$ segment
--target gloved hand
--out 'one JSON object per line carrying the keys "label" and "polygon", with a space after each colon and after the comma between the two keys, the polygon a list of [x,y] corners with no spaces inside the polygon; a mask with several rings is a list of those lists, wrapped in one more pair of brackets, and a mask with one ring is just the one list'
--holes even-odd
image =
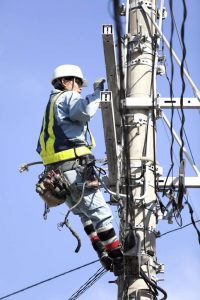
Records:
{"label": "gloved hand", "polygon": [[99,89],[101,91],[105,90],[104,89],[104,85],[105,79],[104,78],[100,78],[96,80],[93,85],[94,91],[97,89]]}

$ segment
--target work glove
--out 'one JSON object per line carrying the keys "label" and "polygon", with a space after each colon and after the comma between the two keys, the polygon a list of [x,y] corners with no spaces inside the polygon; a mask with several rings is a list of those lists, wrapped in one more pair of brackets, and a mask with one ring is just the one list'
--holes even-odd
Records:
{"label": "work glove", "polygon": [[94,91],[98,89],[101,91],[105,90],[104,89],[105,78],[104,80],[104,78],[100,78],[96,80],[93,85]]}

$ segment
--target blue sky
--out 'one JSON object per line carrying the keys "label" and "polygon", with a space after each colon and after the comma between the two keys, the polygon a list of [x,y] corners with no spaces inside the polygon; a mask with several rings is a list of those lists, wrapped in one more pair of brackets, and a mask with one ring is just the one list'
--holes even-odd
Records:
{"label": "blue sky", "polygon": [[[19,174],[18,170],[21,163],[40,160],[35,150],[44,109],[51,89],[50,80],[53,69],[60,64],[69,63],[80,65],[90,84],[83,92],[83,96],[92,91],[92,84],[95,79],[106,75],[105,70],[101,32],[101,24],[114,24],[110,11],[112,6],[110,1],[75,0],[77,1],[57,0],[30,1],[20,0],[10,1],[0,0],[0,66],[1,100],[0,120],[1,130],[0,134],[1,142],[1,183],[0,198],[1,202],[0,223],[1,249],[0,262],[0,297],[27,286],[97,259],[77,217],[71,215],[70,220],[72,226],[80,235],[82,242],[82,248],[78,255],[74,253],[76,242],[68,230],[57,231],[57,223],[62,221],[68,208],[63,205],[50,211],[47,222],[42,219],[43,203],[35,192],[35,185],[38,175],[44,169],[40,166],[32,167],[28,173]],[[167,235],[157,241],[157,252],[158,262],[165,263],[165,272],[162,277],[166,281],[159,283],[168,292],[170,300],[198,300],[199,268],[200,270],[199,247],[195,230],[191,226],[178,232]],[[35,299],[52,300],[67,300],[101,265],[97,263],[89,267],[62,277],[9,298],[15,300]],[[199,87],[199,58],[200,46],[198,39],[200,32],[198,25],[200,4],[198,0],[191,0],[188,6],[188,14],[186,35],[187,53],[187,61],[191,75],[195,83]],[[113,274],[106,274],[96,285],[83,295],[80,299],[106,299],[116,299],[117,287],[113,284],[107,282],[114,279]],[[200,117],[199,113],[195,110],[186,113],[186,129],[197,165],[200,169],[199,149],[200,145],[198,132]],[[164,175],[168,171],[170,162],[169,157],[169,146],[161,120],[158,124],[157,152],[159,164],[164,167]],[[97,158],[103,158],[105,150],[100,110],[90,124],[98,145],[94,151]],[[196,213],[195,217],[200,219],[199,198],[199,190],[190,190],[192,203]],[[169,88],[164,77],[158,79],[158,90],[164,98],[169,96]],[[174,10],[177,23],[180,28],[182,0],[176,0]],[[160,221],[158,227],[163,233],[176,227],[176,224],[170,225],[165,221]],[[176,67],[175,96],[180,96],[180,74]],[[184,225],[190,222],[187,206],[183,212]],[[170,21],[169,17],[164,23],[165,34],[169,37]],[[176,37],[173,45],[180,57],[180,48]],[[187,82],[186,96],[193,97],[192,91]],[[115,218],[114,225],[118,231],[117,213],[113,207]],[[194,175],[188,166],[188,175]],[[167,64],[171,65],[168,59]]]}

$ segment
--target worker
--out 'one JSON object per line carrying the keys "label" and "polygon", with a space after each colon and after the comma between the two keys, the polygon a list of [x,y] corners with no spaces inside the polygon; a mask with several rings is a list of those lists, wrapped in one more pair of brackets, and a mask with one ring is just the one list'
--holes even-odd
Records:
{"label": "worker", "polygon": [[[41,157],[46,171],[53,170],[61,170],[68,188],[68,193],[66,197],[66,203],[72,210],[74,214],[79,216],[86,232],[90,239],[93,247],[97,253],[102,265],[108,270],[113,271],[116,276],[123,274],[123,256],[120,244],[111,222],[113,218],[110,207],[106,204],[94,174],[94,165],[95,159],[90,150],[95,146],[94,139],[88,127],[88,123],[98,109],[100,100],[100,92],[104,90],[104,84],[105,80],[101,78],[94,82],[94,92],[84,98],[81,97],[81,92],[83,87],[88,85],[79,66],[67,64],[55,68],[51,82],[54,88],[50,95],[44,116],[40,136],[38,142],[37,151]],[[89,171],[90,175],[89,178],[85,175]]]}

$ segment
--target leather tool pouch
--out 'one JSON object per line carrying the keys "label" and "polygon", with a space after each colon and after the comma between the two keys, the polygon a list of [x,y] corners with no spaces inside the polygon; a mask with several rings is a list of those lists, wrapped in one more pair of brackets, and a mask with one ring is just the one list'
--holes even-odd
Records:
{"label": "leather tool pouch", "polygon": [[66,200],[67,195],[69,195],[69,191],[67,187],[66,182],[62,174],[59,169],[55,169],[57,170],[51,170],[47,172],[41,174],[39,180],[36,185],[36,191],[46,203],[48,207],[54,207],[58,205],[63,204]]}

